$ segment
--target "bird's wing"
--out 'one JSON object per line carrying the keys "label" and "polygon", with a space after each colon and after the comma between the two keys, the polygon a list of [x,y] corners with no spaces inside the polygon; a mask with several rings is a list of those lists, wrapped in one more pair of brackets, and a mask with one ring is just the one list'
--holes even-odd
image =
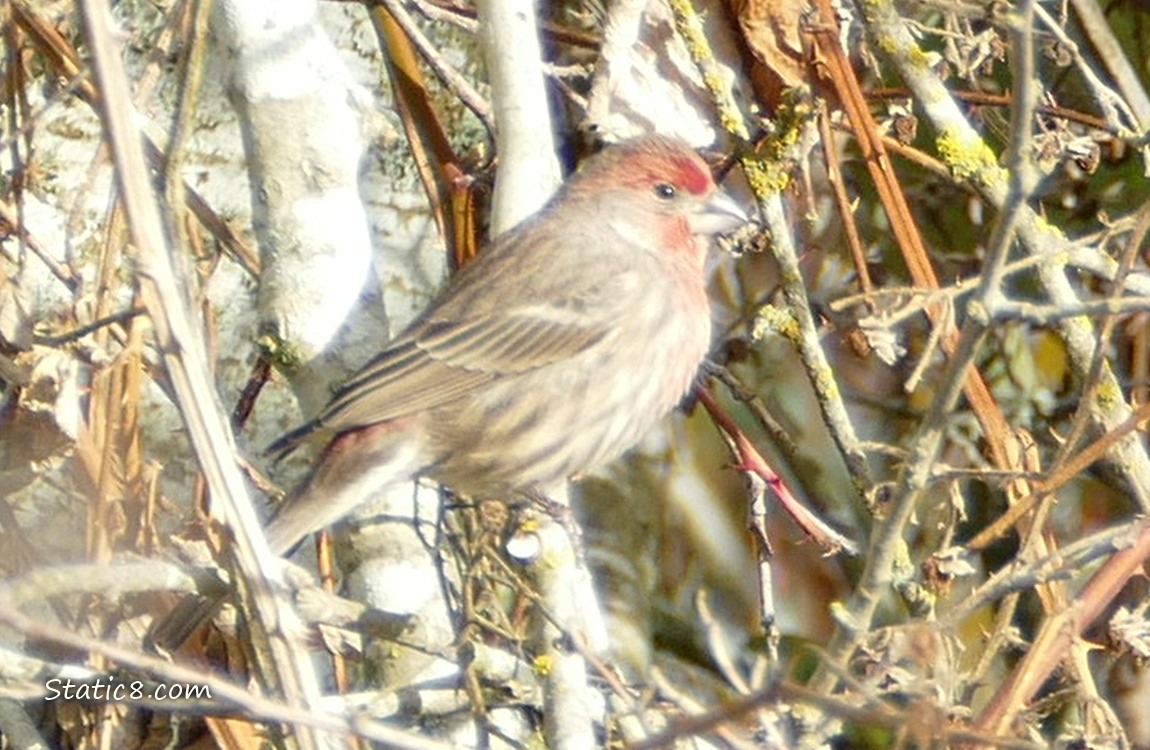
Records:
{"label": "bird's wing", "polygon": [[389,420],[445,405],[469,391],[504,376],[524,372],[573,357],[609,334],[609,328],[573,311],[583,305],[570,297],[526,307],[517,307],[479,317],[447,317],[444,310],[409,329],[334,391],[331,401],[317,418],[277,440],[267,451],[271,454],[287,453],[318,430],[339,432]]}
{"label": "bird's wing", "polygon": [[[316,418],[277,441],[268,449],[271,454],[287,452],[318,430],[338,432],[390,420],[447,404],[469,391],[504,376],[530,370],[575,356],[610,333],[613,317],[602,315],[602,309],[617,307],[626,296],[634,294],[639,281],[621,269],[609,268],[597,281],[585,278],[557,278],[558,274],[524,274],[522,265],[551,264],[557,250],[538,238],[539,227],[530,225],[508,233],[459,274],[483,278],[481,283],[462,283],[459,278],[426,316],[397,337],[385,349],[335,389],[330,403]],[[584,237],[578,224],[564,236],[564,244],[586,254],[599,248]],[[531,276],[532,289],[526,301],[522,279]],[[596,260],[600,264],[612,262],[610,256]],[[597,311],[594,320],[588,311]]]}
{"label": "bird's wing", "polygon": [[[444,405],[470,390],[508,375],[527,371],[572,358],[608,335],[619,322],[604,311],[623,307],[624,301],[642,288],[642,279],[619,260],[618,241],[591,240],[585,221],[569,222],[559,241],[552,238],[556,213],[541,222],[530,222],[506,234],[460,272],[450,288],[426,316],[395,339],[392,344],[336,390],[328,406],[318,419],[322,427],[341,430],[377,423]],[[573,277],[555,272],[564,259],[576,254],[582,259],[593,257],[601,273]]]}
{"label": "bird's wing", "polygon": [[560,300],[557,304],[514,309],[481,318],[452,319],[437,316],[426,321],[387,349],[336,390],[334,397],[318,420],[323,427],[339,431],[376,423],[444,405],[472,389],[506,375],[527,371],[575,356],[608,334],[606,327],[569,314]]}

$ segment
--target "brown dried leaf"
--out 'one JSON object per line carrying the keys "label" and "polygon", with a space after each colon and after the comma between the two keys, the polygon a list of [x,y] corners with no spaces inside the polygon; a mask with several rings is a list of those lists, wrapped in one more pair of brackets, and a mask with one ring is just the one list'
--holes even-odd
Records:
{"label": "brown dried leaf", "polygon": [[805,86],[806,67],[800,30],[802,17],[810,10],[805,0],[734,0],[732,9],[743,32],[745,40],[757,63],[752,67],[751,76],[760,99],[772,110],[778,105],[779,98],[786,89]]}

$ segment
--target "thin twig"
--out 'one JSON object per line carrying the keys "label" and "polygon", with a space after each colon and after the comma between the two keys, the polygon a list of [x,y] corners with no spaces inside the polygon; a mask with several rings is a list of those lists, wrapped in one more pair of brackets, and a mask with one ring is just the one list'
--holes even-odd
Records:
{"label": "thin twig", "polygon": [[411,17],[400,0],[376,0],[384,6],[412,41],[415,47],[440,79],[479,120],[493,137],[496,131],[496,124],[494,120],[491,106],[483,96],[457,71],[444,58]]}

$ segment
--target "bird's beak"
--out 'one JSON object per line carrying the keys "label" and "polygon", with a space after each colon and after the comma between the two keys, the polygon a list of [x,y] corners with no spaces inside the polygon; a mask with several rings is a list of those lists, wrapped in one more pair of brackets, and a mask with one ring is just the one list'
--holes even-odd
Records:
{"label": "bird's beak", "polygon": [[747,223],[749,219],[740,206],[723,190],[717,189],[706,202],[690,215],[689,220],[692,232],[699,235],[713,235],[731,231]]}

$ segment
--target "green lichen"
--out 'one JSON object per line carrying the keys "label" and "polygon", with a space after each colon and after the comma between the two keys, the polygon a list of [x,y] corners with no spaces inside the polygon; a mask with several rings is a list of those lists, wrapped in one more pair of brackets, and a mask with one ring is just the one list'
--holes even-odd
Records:
{"label": "green lichen", "polygon": [[705,84],[709,91],[719,91],[723,89],[726,84],[724,77],[714,70],[704,73],[703,79]]}
{"label": "green lichen", "polygon": [[740,139],[748,139],[748,135],[745,123],[731,94],[730,75],[717,65],[702,23],[690,0],[669,0],[677,31],[699,71],[716,108],[722,127],[728,132]]}
{"label": "green lichen", "polygon": [[759,340],[769,333],[774,333],[782,336],[790,341],[797,343],[801,336],[801,330],[798,321],[791,312],[773,305],[764,305],[757,313],[752,329],[752,336],[753,340]]}
{"label": "green lichen", "polygon": [[[1066,240],[1066,235],[1060,228],[1050,223],[1042,216],[1034,216],[1034,227],[1038,232],[1046,234],[1059,240]],[[1067,251],[1065,263],[1070,259],[1069,251]]]}
{"label": "green lichen", "polygon": [[743,160],[744,172],[752,190],[757,197],[764,198],[783,191],[789,186],[791,178],[789,169],[781,162],[764,159],[748,158]]}
{"label": "green lichen", "polygon": [[759,153],[766,158],[780,160],[785,158],[799,141],[806,126],[813,118],[813,109],[809,100],[802,91],[795,89],[787,89],[780,98],[771,125],[772,133],[760,144]]}
{"label": "green lichen", "polygon": [[833,372],[828,366],[820,369],[816,372],[814,385],[817,391],[823,395],[826,399],[837,400],[840,396],[834,376]]}
{"label": "green lichen", "polygon": [[887,55],[894,58],[900,50],[900,46],[897,39],[892,35],[884,33],[880,33],[876,35],[875,42],[876,46],[880,49]]}
{"label": "green lichen", "polygon": [[258,337],[257,345],[263,354],[277,370],[289,376],[307,361],[306,352],[297,344],[290,343],[273,334],[268,333]]}
{"label": "green lichen", "polygon": [[933,66],[933,60],[930,54],[929,54],[916,45],[911,45],[908,50],[908,62],[915,67],[921,70],[930,70]]}
{"label": "green lichen", "polygon": [[692,59],[696,64],[714,58],[702,25],[694,8],[689,0],[670,0],[669,4],[675,17],[679,20],[677,27]]}
{"label": "green lichen", "polygon": [[1097,401],[1101,409],[1106,413],[1110,413],[1123,401],[1123,396],[1120,388],[1116,380],[1112,377],[1102,379],[1097,392]]}
{"label": "green lichen", "polygon": [[964,139],[954,128],[946,128],[939,134],[937,141],[937,148],[940,156],[957,178],[968,181],[977,179],[989,183],[1001,179],[996,157],[991,149],[979,138]]}
{"label": "green lichen", "polygon": [[550,654],[541,654],[534,659],[533,667],[535,671],[539,676],[545,677],[551,673],[555,666],[555,660]]}
{"label": "green lichen", "polygon": [[789,90],[782,96],[770,125],[772,131],[757,147],[755,154],[745,156],[741,159],[745,174],[755,195],[762,199],[785,190],[791,185],[795,148],[814,113],[809,101],[799,90]]}

